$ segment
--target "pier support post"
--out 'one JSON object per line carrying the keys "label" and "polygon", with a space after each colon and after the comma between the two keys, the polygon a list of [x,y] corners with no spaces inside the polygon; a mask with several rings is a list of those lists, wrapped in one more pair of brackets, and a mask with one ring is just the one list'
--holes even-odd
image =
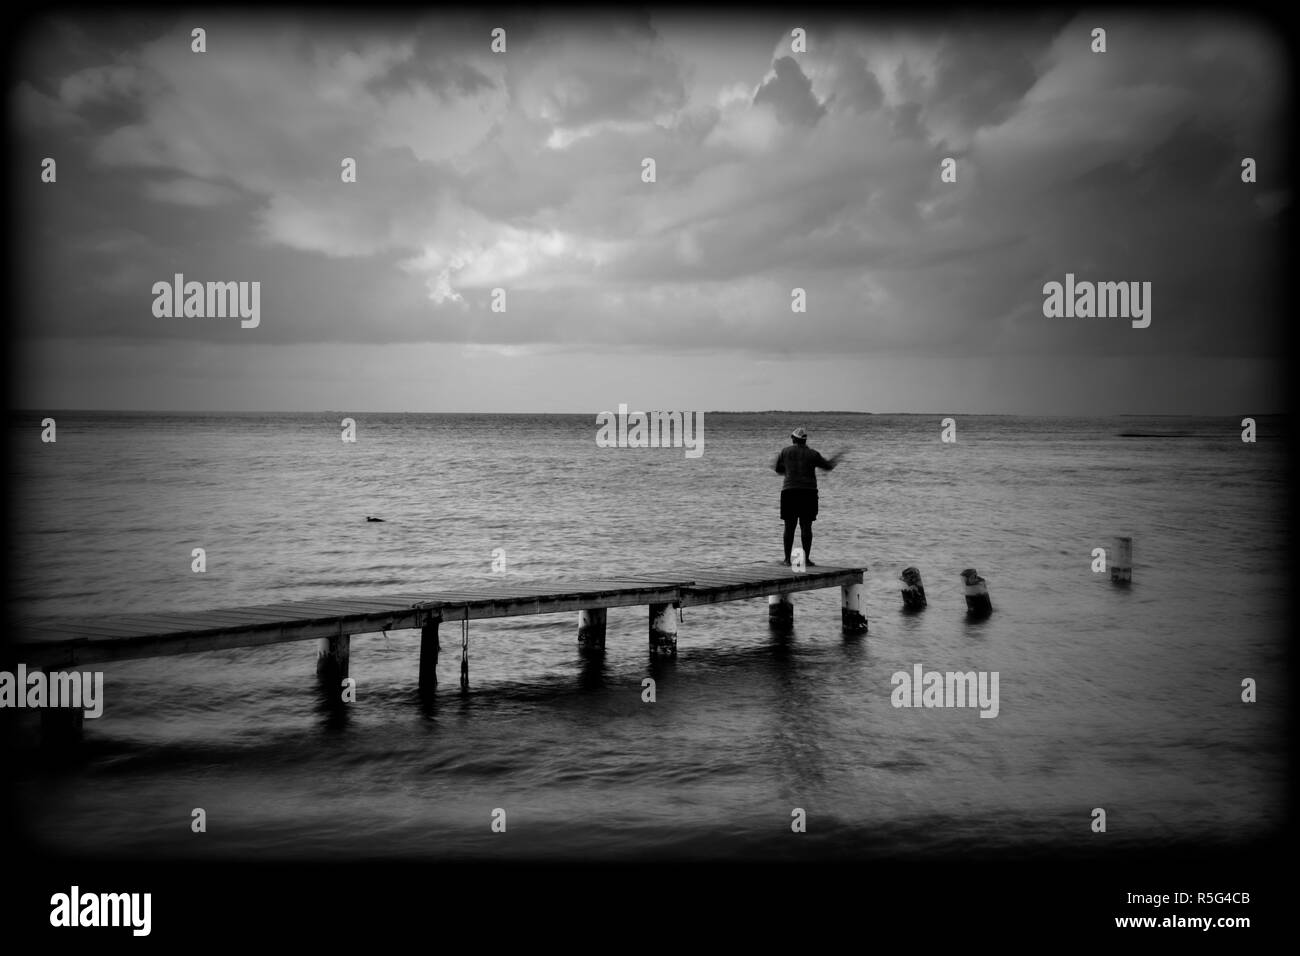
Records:
{"label": "pier support post", "polygon": [[350,635],[340,634],[332,637],[322,638],[318,640],[317,676],[321,681],[335,690],[348,675],[350,650]]}
{"label": "pier support post", "polygon": [[1130,584],[1132,571],[1132,537],[1115,537],[1113,544],[1112,555],[1110,564],[1111,578],[1112,583],[1121,584]]}
{"label": "pier support post", "polygon": [[963,570],[962,575],[964,582],[968,616],[979,618],[986,617],[992,613],[991,603],[984,579],[979,576],[975,568]]}
{"label": "pier support post", "polygon": [[775,594],[768,596],[769,627],[779,630],[788,630],[793,628],[794,606],[789,594]]}
{"label": "pier support post", "polygon": [[469,688],[468,656],[469,644],[468,617],[462,621],[462,631],[461,648],[462,652],[460,674],[460,685],[462,692],[467,692]]}
{"label": "pier support post", "polygon": [[652,655],[670,656],[675,657],[677,653],[678,619],[678,603],[670,604],[650,604],[649,609],[649,648]]}
{"label": "pier support post", "polygon": [[860,583],[842,585],[842,630],[846,633],[859,633],[868,631],[868,622],[863,608],[864,602],[864,585]]}
{"label": "pier support post", "polygon": [[422,625],[421,632],[419,667],[419,691],[432,693],[437,685],[437,667],[440,649],[439,638],[440,616],[434,614],[427,618]]}
{"label": "pier support post", "polygon": [[927,607],[927,601],[920,572],[916,567],[908,567],[901,572],[900,579],[906,586],[901,590],[904,609],[910,611],[917,611]]}
{"label": "pier support post", "polygon": [[607,609],[603,607],[578,610],[578,643],[584,647],[604,649],[606,642]]}

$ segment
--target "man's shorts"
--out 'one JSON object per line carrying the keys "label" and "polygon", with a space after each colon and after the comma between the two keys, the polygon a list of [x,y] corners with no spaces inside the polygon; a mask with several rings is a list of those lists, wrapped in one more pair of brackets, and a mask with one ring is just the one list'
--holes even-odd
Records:
{"label": "man's shorts", "polygon": [[781,520],[788,521],[803,518],[809,521],[815,520],[818,512],[818,493],[816,489],[786,489],[781,492],[780,506]]}

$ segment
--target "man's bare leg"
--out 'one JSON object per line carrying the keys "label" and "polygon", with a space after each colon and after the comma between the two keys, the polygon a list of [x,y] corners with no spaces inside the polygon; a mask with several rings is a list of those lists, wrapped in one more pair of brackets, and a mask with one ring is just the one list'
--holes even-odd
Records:
{"label": "man's bare leg", "polygon": [[784,564],[789,565],[791,561],[791,553],[794,539],[795,527],[798,520],[792,518],[785,521],[784,538]]}

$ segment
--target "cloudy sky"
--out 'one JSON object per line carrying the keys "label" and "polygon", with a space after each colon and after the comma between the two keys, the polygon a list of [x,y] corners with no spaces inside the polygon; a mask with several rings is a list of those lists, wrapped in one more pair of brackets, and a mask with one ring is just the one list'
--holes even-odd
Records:
{"label": "cloudy sky", "polygon": [[[1292,200],[1285,155],[1290,65],[1282,42],[1262,23],[1183,13],[1018,14],[1008,18],[846,19],[799,12],[777,13],[406,14],[389,18],[239,13],[47,18],[14,39],[7,92],[17,218],[10,225],[19,283],[9,324],[19,403],[26,408],[595,412],[616,407],[1102,414],[1120,412],[1250,414],[1284,409],[1283,245]],[[1123,318],[1045,318],[1043,283],[1076,279],[1151,282],[1151,327],[1139,330]],[[155,317],[153,285],[178,273],[188,280],[261,282],[260,325],[243,329],[237,318]],[[1256,160],[1258,182],[1242,183],[1242,158]],[[490,50],[492,28],[506,29],[506,52]],[[956,159],[956,183],[941,181],[940,162]],[[206,53],[192,52],[192,28],[206,30]],[[342,182],[343,158],[356,159],[357,182]],[[1106,28],[1106,53],[1092,52],[1094,27]],[[56,159],[56,182],[40,181],[44,158]],[[805,289],[807,312],[792,312],[792,289]],[[505,289],[505,312],[491,310],[492,289]],[[793,29],[806,30],[806,52],[792,49]],[[644,158],[654,158],[656,181],[643,182]]]}

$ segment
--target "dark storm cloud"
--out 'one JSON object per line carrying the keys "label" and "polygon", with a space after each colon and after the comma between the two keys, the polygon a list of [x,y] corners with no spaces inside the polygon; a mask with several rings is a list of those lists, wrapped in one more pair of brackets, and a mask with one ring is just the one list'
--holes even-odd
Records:
{"label": "dark storm cloud", "polygon": [[[466,15],[403,26],[387,20],[262,20],[229,14],[208,18],[209,54],[190,53],[187,21],[117,19],[107,31],[65,21],[34,30],[9,93],[18,167],[38,170],[43,156],[59,158],[58,185],[23,190],[18,199],[26,261],[22,329],[30,336],[112,336],[124,340],[233,341],[239,326],[155,319],[150,285],[179,271],[199,280],[262,279],[266,318],[258,332],[261,342],[654,343],[668,336],[683,349],[778,349],[835,354],[886,348],[923,348],[937,353],[1155,350],[1164,354],[1267,354],[1277,319],[1225,333],[1225,316],[1271,310],[1270,275],[1291,187],[1282,167],[1283,55],[1235,19],[1113,17],[1109,53],[1090,53],[1087,21],[1050,19],[811,31],[808,53],[792,53],[785,28],[773,29],[770,57],[757,65],[719,39],[701,62],[667,41],[646,17],[597,16],[511,21],[507,55],[489,52],[490,19]],[[1044,319],[1041,287],[1069,271],[1095,279],[1146,279],[1155,283],[1155,321],[1141,339],[1116,327]],[[1254,155],[1267,175],[1252,187],[1239,180],[1240,157]],[[807,289],[811,311],[791,326],[792,287]],[[493,288],[510,290],[508,313],[487,309]],[[943,157],[958,159],[957,183],[938,179]],[[340,182],[342,158],[357,160],[358,182]],[[641,181],[643,158],[656,159],[657,181]]]}
{"label": "dark storm cloud", "polygon": [[812,93],[811,83],[792,57],[780,57],[773,65],[774,76],[762,84],[752,99],[755,104],[770,104],[775,108],[777,115],[783,123],[813,126],[825,112],[825,108]]}

